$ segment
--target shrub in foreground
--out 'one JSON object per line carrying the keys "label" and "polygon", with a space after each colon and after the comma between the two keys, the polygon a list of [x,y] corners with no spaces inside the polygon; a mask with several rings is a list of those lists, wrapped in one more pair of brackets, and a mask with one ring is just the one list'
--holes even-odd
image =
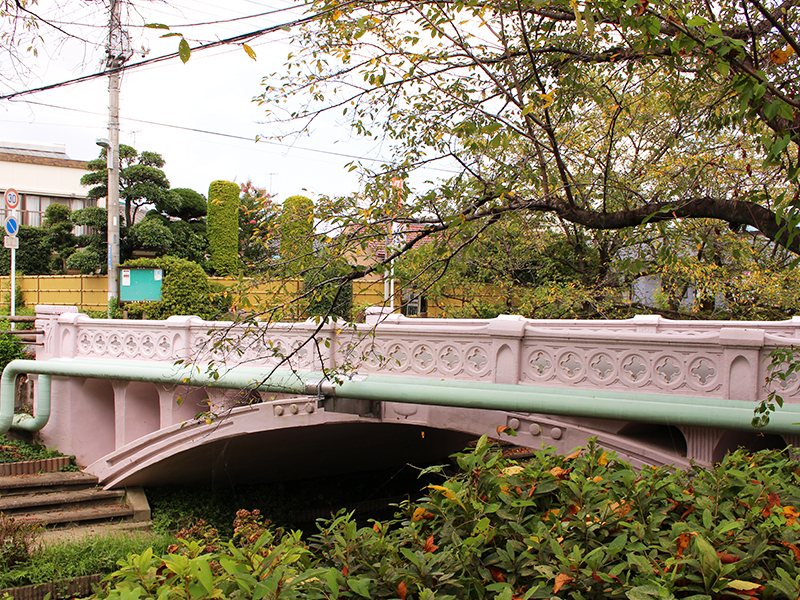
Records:
{"label": "shrub in foreground", "polygon": [[320,525],[320,532],[305,542],[298,533],[284,533],[247,518],[247,531],[227,543],[209,542],[207,535],[186,541],[165,557],[148,552],[128,558],[108,580],[99,598],[214,597],[241,598],[388,598],[438,600],[497,598],[503,600],[538,598],[631,599],[797,598],[800,591],[797,462],[780,451],[736,452],[712,469],[670,472],[667,468],[646,468],[638,472],[595,444],[562,457],[543,450],[525,464],[506,459],[483,437],[473,452],[457,455],[460,473],[427,488],[429,494],[415,503],[401,505],[396,520],[359,528],[349,515],[340,515]]}

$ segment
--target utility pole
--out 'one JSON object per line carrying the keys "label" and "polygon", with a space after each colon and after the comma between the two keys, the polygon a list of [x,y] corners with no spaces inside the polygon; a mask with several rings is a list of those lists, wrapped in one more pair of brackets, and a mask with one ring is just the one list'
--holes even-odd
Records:
{"label": "utility pole", "polygon": [[107,227],[108,237],[108,311],[110,316],[112,302],[118,295],[119,233],[119,171],[120,167],[119,152],[119,107],[120,69],[132,54],[128,33],[122,29],[119,12],[123,0],[110,0],[109,36],[106,51],[106,68],[109,72],[109,104],[108,143],[97,142],[107,149],[108,187],[107,201],[108,223]]}

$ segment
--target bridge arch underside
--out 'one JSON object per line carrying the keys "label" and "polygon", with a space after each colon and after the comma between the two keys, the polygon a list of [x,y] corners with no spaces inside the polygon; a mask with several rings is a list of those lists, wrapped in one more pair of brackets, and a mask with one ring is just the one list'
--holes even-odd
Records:
{"label": "bridge arch underside", "polygon": [[[713,454],[734,441],[717,430],[696,431],[648,424],[460,408],[376,402],[357,415],[318,408],[316,398],[294,397],[237,408],[208,426],[204,421],[188,420],[147,434],[94,461],[86,470],[97,475],[105,487],[226,482],[250,483],[298,479],[445,460],[481,435],[497,436],[515,445],[538,449],[545,445],[563,454],[585,444],[588,438],[597,437],[598,443],[636,466],[672,464],[686,469],[691,459],[710,464]],[[515,429],[517,436],[497,435],[500,426]]]}

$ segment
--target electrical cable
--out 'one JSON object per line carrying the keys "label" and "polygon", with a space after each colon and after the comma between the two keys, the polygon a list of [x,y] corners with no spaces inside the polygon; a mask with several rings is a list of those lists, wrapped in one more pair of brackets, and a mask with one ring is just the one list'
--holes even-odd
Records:
{"label": "electrical cable", "polygon": [[[0,100],[6,100],[21,96],[49,90],[109,76],[115,73],[121,73],[133,69],[173,59],[180,56],[179,51],[169,54],[106,70],[96,73],[57,83],[12,93],[0,96]],[[254,31],[199,45],[190,50],[194,52],[230,44],[243,43],[267,34],[308,23],[335,10],[331,8],[288,22],[274,25]]]}
{"label": "electrical cable", "polygon": [[[297,9],[293,6],[289,6],[284,8],[273,9],[268,11],[246,16],[196,23],[170,25],[171,28],[184,28],[220,24],[235,22],[274,14]],[[127,27],[142,27],[138,25],[127,25]]]}
{"label": "electrical cable", "polygon": [[[382,159],[323,150],[278,142],[257,137],[256,138],[183,126],[127,117],[121,117],[122,122],[128,121],[198,133],[276,146],[284,148],[359,160],[376,162]],[[97,116],[104,116],[104,114],[84,110],[58,106],[39,102],[27,101],[25,103],[35,105]],[[459,172],[437,167],[427,167],[431,170],[453,173]]]}

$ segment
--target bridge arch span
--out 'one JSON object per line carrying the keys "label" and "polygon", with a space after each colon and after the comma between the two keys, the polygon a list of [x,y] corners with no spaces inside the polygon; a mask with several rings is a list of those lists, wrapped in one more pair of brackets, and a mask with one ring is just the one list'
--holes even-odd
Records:
{"label": "bridge arch span", "polygon": [[[374,405],[374,414],[347,414],[318,408],[315,397],[297,396],[234,408],[209,425],[203,420],[189,420],[147,434],[94,461],[86,470],[97,475],[105,487],[199,483],[219,481],[262,482],[294,479],[445,460],[481,435],[505,439],[516,445],[537,449],[543,446],[554,447],[557,452],[567,452],[586,443],[587,438],[597,437],[600,444],[639,466],[646,464],[675,464],[686,468],[685,448],[645,443],[641,436],[625,435],[624,424],[599,421],[593,424],[568,418],[489,410],[387,403]],[[514,428],[518,436],[498,435],[499,426]]]}

